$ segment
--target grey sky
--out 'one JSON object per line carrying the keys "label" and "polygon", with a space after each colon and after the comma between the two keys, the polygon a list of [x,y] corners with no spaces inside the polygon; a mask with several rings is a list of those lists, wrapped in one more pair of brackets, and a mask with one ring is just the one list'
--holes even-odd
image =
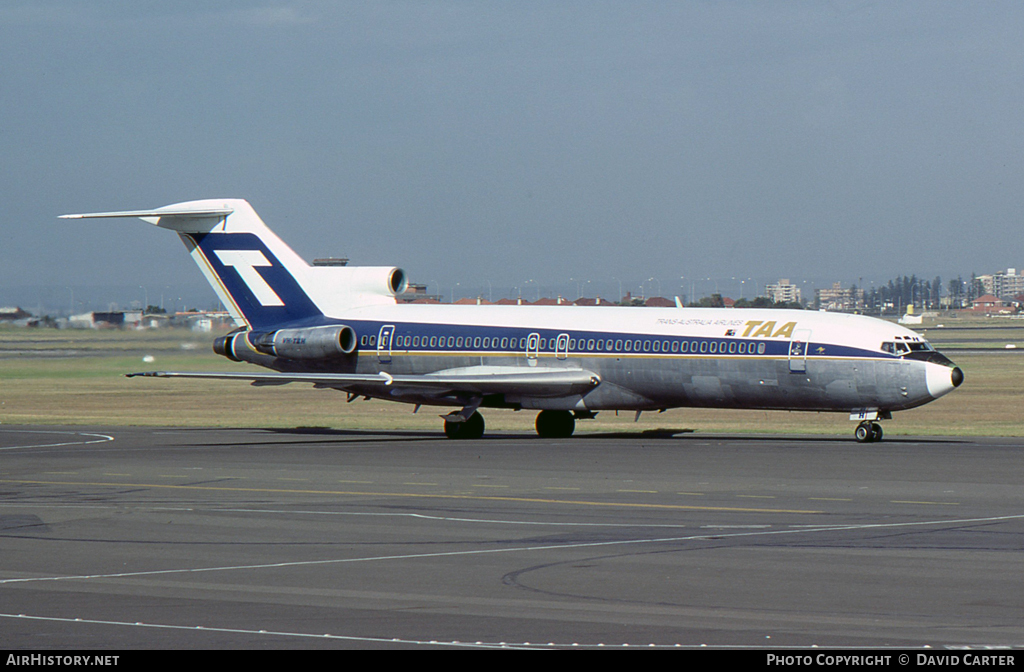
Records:
{"label": "grey sky", "polygon": [[397,264],[447,296],[518,288],[609,295],[641,286],[671,297],[699,278],[886,280],[900,273],[944,276],[1024,266],[1020,227],[1024,96],[1024,6],[1019,3],[831,2],[187,2],[5,0],[0,15],[0,304],[13,303],[19,287],[44,285],[61,305],[64,287],[92,284],[141,288],[153,303],[157,293],[195,291],[205,285],[174,235],[135,221],[57,221],[61,213],[154,207],[196,198],[243,197],[302,256],[350,256],[355,264]]}

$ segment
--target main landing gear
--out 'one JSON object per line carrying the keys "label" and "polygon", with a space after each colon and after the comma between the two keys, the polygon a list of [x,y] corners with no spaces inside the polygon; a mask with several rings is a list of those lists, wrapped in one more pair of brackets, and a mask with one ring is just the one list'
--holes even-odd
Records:
{"label": "main landing gear", "polygon": [[881,441],[883,436],[883,430],[879,423],[871,421],[863,421],[857,427],[855,431],[855,440],[861,443],[869,443]]}
{"label": "main landing gear", "polygon": [[561,410],[543,410],[538,414],[535,425],[538,436],[545,438],[567,438],[573,435],[575,424],[575,418],[572,412]]}
{"label": "main landing gear", "polygon": [[453,439],[479,439],[483,436],[485,428],[485,423],[482,415],[478,411],[473,411],[465,421],[458,412],[454,412],[444,417],[444,432],[447,437]]}
{"label": "main landing gear", "polygon": [[[444,416],[444,432],[447,437],[453,439],[481,439],[485,430],[485,423],[481,414],[474,410],[466,417],[464,412],[456,411]],[[539,436],[545,438],[567,438],[573,435],[575,424],[575,415],[572,411],[550,410],[544,410],[539,413],[536,420],[536,430]]]}

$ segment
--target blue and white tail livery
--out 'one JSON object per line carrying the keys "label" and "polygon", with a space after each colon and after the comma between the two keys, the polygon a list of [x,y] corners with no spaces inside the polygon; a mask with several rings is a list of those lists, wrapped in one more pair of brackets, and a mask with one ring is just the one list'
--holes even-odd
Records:
{"label": "blue and white tail livery", "polygon": [[309,265],[267,227],[248,203],[239,199],[190,201],[153,210],[67,215],[63,218],[138,217],[159,227],[177,231],[192,257],[236,322],[251,329],[261,329],[280,324],[320,320],[326,314],[343,312],[352,307],[377,303],[394,303],[394,294],[404,292],[405,282],[403,271],[393,268],[314,267]]}
{"label": "blue and white tail livery", "polygon": [[405,273],[392,267],[322,267],[309,265],[271,231],[244,199],[192,201],[150,210],[64,215],[68,219],[135,217],[176,232],[240,328],[214,342],[214,351],[233,360],[261,365],[266,372],[146,372],[135,376],[231,379],[266,385],[300,382],[348,392],[350,400],[363,396],[413,404],[455,407],[444,418],[445,433],[452,438],[480,438],[485,430],[480,408],[537,409],[537,432],[546,438],[572,435],[576,421],[604,410],[661,410],[673,407],[745,408],[844,412],[859,423],[854,436],[861,442],[881,440],[880,420],[946,395],[963,382],[963,372],[918,334],[890,322],[862,316],[794,310],[548,306],[474,306],[397,304],[395,297],[405,289]]}

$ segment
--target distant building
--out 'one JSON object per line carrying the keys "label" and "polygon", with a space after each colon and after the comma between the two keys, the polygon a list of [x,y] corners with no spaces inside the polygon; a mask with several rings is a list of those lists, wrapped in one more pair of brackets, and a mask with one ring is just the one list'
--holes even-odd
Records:
{"label": "distant building", "polygon": [[979,276],[977,279],[981,284],[986,293],[1003,299],[1011,299],[1017,295],[1024,293],[1024,273],[1018,274],[1017,269],[1013,268],[1009,268],[1005,272],[1001,271],[993,274]]}
{"label": "distant building", "polygon": [[840,282],[835,282],[831,289],[820,289],[816,290],[815,302],[817,307],[823,310],[841,312],[852,312],[863,310],[865,305],[865,293],[863,289],[843,288]]}
{"label": "distant building", "polygon": [[454,305],[492,305],[492,302],[482,298],[479,296],[474,298],[462,298],[454,302]]}
{"label": "distant building", "polygon": [[30,313],[18,307],[2,307],[0,310],[0,321],[11,322],[25,319],[31,317]]}
{"label": "distant building", "polygon": [[423,284],[409,283],[405,292],[396,296],[396,302],[401,303],[441,303],[441,297],[435,294],[433,295],[427,293],[427,285]]}
{"label": "distant building", "polygon": [[972,312],[990,314],[1008,313],[1013,312],[1014,308],[1009,302],[990,294],[986,294],[974,300],[970,309]]}
{"label": "distant building", "polygon": [[169,322],[176,326],[185,326],[194,331],[206,332],[227,330],[235,326],[234,321],[226,311],[191,311],[175,313]]}
{"label": "distant building", "polygon": [[766,285],[766,295],[776,303],[801,303],[801,292],[800,288],[791,283],[789,279],[780,279],[778,283]]}
{"label": "distant building", "polygon": [[607,300],[602,300],[599,296],[594,298],[581,297],[574,302],[574,305],[581,306],[613,306],[615,304]]}
{"label": "distant building", "polygon": [[68,325],[73,328],[109,329],[114,328],[138,328],[142,322],[143,315],[141,310],[131,310],[129,311],[94,311],[77,315],[73,315],[68,318]]}
{"label": "distant building", "polygon": [[573,303],[559,295],[556,299],[545,297],[539,299],[530,305],[571,305]]}

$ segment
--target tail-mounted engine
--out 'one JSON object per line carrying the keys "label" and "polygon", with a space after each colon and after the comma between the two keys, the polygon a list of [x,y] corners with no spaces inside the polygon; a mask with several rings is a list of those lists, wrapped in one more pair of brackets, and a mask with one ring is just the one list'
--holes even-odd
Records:
{"label": "tail-mounted engine", "polygon": [[282,329],[270,332],[257,333],[251,332],[240,332],[215,339],[213,347],[215,353],[226,357],[234,361],[247,361],[246,352],[254,350],[258,353],[280,358],[298,360],[325,360],[336,359],[353,353],[357,346],[357,336],[354,329],[346,325],[290,329]]}

